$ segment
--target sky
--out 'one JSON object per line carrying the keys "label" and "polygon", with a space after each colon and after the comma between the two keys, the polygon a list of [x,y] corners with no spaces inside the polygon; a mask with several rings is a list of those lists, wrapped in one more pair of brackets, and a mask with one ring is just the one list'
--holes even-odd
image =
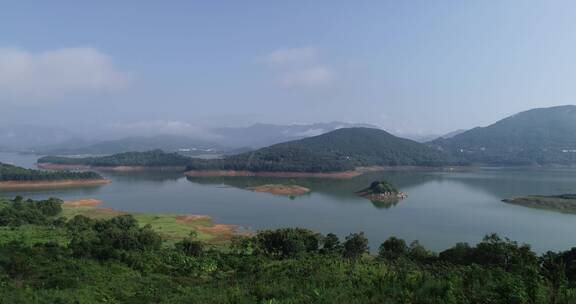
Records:
{"label": "sky", "polygon": [[486,125],[511,114],[532,108],[576,103],[576,1],[490,1],[336,1],[218,1],[8,1],[0,1],[0,124],[36,124],[61,126],[80,130],[93,128],[189,130],[196,133],[203,126],[241,126],[258,122],[281,124],[339,121],[375,124],[395,133],[436,134]]}

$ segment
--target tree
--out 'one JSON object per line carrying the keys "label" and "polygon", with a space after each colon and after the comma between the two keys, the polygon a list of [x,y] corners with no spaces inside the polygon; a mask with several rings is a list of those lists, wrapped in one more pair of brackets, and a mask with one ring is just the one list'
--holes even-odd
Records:
{"label": "tree", "polygon": [[342,244],[341,244],[339,239],[336,235],[332,233],[328,233],[323,239],[323,248],[322,246],[321,252],[327,254],[340,253],[342,250]]}
{"label": "tree", "polygon": [[379,257],[385,259],[394,260],[399,258],[408,254],[408,247],[403,239],[400,239],[395,237],[391,237],[381,244],[379,248]]}
{"label": "tree", "polygon": [[281,229],[260,231],[255,238],[255,252],[273,257],[284,258],[294,257],[306,253],[317,252],[319,248],[319,244],[321,236],[318,234],[309,230],[300,228],[285,228]]}
{"label": "tree", "polygon": [[363,254],[368,252],[369,249],[368,244],[368,240],[365,236],[363,231],[359,233],[353,233],[347,236],[343,245],[343,256],[350,259],[356,259],[360,258]]}

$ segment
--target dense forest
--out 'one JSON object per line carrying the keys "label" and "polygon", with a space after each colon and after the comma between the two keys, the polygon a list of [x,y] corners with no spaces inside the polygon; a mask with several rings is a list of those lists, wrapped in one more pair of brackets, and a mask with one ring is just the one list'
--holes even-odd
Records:
{"label": "dense forest", "polygon": [[343,128],[321,135],[274,145],[254,151],[228,157],[223,160],[215,160],[210,163],[202,162],[194,162],[189,169],[204,169],[203,165],[215,166],[220,169],[231,170],[264,171],[284,171],[323,172],[352,170],[357,167],[368,166],[438,166],[446,164],[447,160],[442,153],[416,142],[394,136],[382,130],[370,128]]}
{"label": "dense forest", "polygon": [[190,163],[191,159],[176,153],[168,153],[161,150],[151,150],[153,151],[139,152],[129,152],[116,154],[107,156],[78,158],[55,156],[49,156],[43,157],[38,160],[39,163],[44,163],[80,165],[108,167],[121,166],[144,166],[151,167],[170,166],[185,167]]}
{"label": "dense forest", "polygon": [[529,110],[506,118],[486,127],[478,127],[446,139],[437,139],[429,144],[433,147],[439,149],[449,154],[452,159],[457,161],[493,165],[576,165],[576,106],[560,106],[554,107]]}
{"label": "dense forest", "polygon": [[62,157],[43,157],[38,161],[42,163],[73,164],[99,166],[187,166],[189,170],[227,170],[264,171],[277,172],[281,171],[294,172],[333,172],[351,170],[363,166],[438,166],[447,164],[447,160],[444,155],[436,150],[416,142],[396,137],[382,130],[367,128],[349,128],[341,129],[317,136],[279,144],[253,151],[211,160],[187,158],[174,153],[166,153],[159,150],[144,152],[124,153],[101,157],[76,158]]}
{"label": "dense forest", "polygon": [[92,219],[82,216],[67,219],[60,216],[62,200],[54,199],[36,201],[19,198],[0,201],[0,303],[439,303],[576,303],[576,248],[563,252],[549,252],[538,256],[529,247],[491,234],[474,246],[462,243],[439,253],[430,252],[417,242],[407,244],[404,240],[391,237],[379,246],[377,254],[369,254],[368,241],[363,233],[353,233],[341,240],[334,234],[322,235],[305,229],[291,228],[261,231],[250,237],[236,237],[226,248],[214,247],[201,241],[193,234],[175,243],[164,242],[158,234],[148,226],[141,226],[130,214],[106,219]]}
{"label": "dense forest", "polygon": [[98,173],[92,172],[55,171],[48,171],[29,169],[24,168],[2,163],[0,163],[0,182],[5,181],[44,181],[67,180],[82,180],[103,179]]}

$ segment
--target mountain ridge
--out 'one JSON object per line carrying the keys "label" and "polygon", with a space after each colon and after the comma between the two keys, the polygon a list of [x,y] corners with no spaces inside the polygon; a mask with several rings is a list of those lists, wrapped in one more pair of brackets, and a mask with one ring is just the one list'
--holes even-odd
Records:
{"label": "mountain ridge", "polygon": [[497,165],[524,165],[571,164],[576,163],[576,146],[576,105],[565,105],[553,107],[531,109],[507,117],[485,127],[477,127],[447,139],[437,139],[429,143],[429,145],[447,153],[453,158],[478,163]]}

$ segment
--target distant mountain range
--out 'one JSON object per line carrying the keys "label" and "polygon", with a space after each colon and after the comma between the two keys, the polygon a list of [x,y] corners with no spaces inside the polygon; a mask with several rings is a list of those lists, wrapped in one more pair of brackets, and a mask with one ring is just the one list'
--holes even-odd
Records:
{"label": "distant mountain range", "polygon": [[499,165],[546,165],[550,164],[569,165],[576,164],[576,106],[569,105],[546,108],[540,108],[522,112],[499,121],[487,127],[478,127],[456,135],[450,138],[442,138],[432,141],[429,145],[448,154],[453,159],[482,164]]}
{"label": "distant mountain range", "polygon": [[3,150],[11,151],[27,149],[31,147],[52,144],[62,142],[74,137],[78,135],[63,128],[47,126],[35,125],[8,125],[2,124],[0,127],[0,145]]}
{"label": "distant mountain range", "polygon": [[33,148],[34,152],[38,154],[51,155],[85,155],[112,154],[126,152],[139,152],[159,149],[172,152],[176,151],[184,153],[195,154],[225,153],[225,151],[231,151],[232,149],[213,142],[199,140],[184,136],[172,135],[158,135],[151,137],[129,137],[115,140],[97,141],[98,142],[75,139],[66,141],[60,144],[54,145],[41,146]]}
{"label": "distant mountain range", "polygon": [[42,155],[87,155],[110,154],[137,151],[146,151],[158,149],[170,152],[177,152],[187,155],[193,156],[205,154],[224,155],[235,154],[278,143],[323,134],[340,128],[359,127],[376,127],[365,124],[356,124],[337,122],[321,123],[303,125],[288,125],[256,124],[248,127],[228,128],[217,128],[209,130],[213,139],[209,141],[178,135],[159,135],[150,137],[136,136],[112,140],[90,141],[74,138],[55,144],[41,145],[30,148],[34,153]]}
{"label": "distant mountain range", "polygon": [[284,125],[279,125],[258,123],[247,127],[225,128],[218,128],[211,131],[219,137],[218,143],[234,147],[248,147],[257,148],[269,146],[278,143],[315,136],[327,133],[338,129],[345,128],[361,127],[372,128],[377,128],[379,127],[367,124],[363,124],[339,122],[331,122],[327,123],[302,124]]}

